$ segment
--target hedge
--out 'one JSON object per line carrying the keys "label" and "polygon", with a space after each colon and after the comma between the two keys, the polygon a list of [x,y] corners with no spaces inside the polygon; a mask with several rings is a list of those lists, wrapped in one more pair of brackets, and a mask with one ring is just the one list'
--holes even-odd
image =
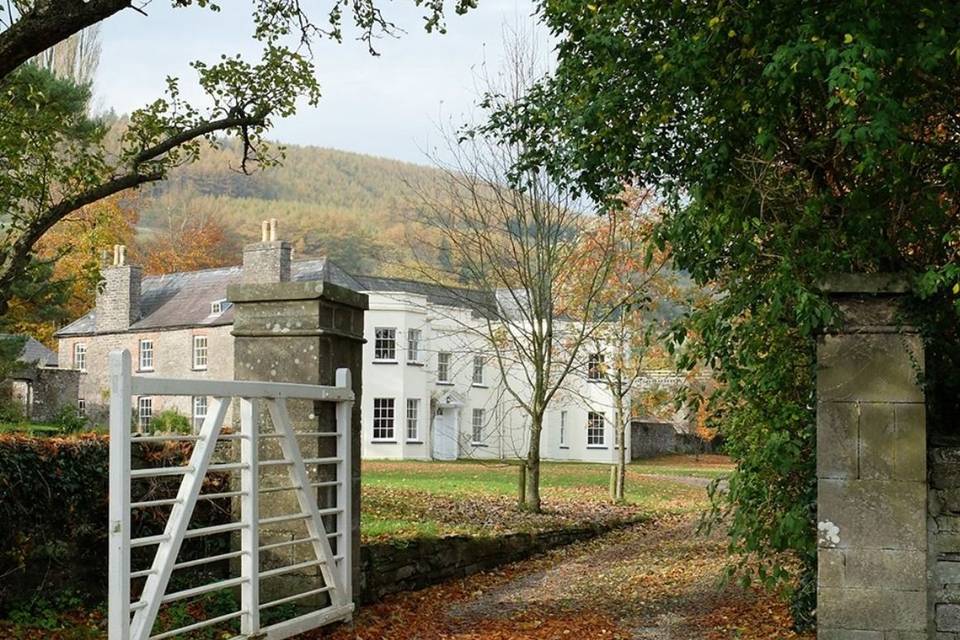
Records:
{"label": "hedge", "polygon": [[[92,604],[105,600],[107,576],[108,435],[84,434],[70,437],[35,437],[20,435],[0,435],[0,616],[27,600],[41,595],[46,598],[61,592],[72,592]],[[190,444],[175,443],[164,445],[136,445],[134,466],[170,466],[183,464],[190,454]],[[133,511],[131,536],[155,535],[162,532],[169,507]],[[132,489],[133,499],[153,499],[174,496],[179,478],[135,481]],[[192,521],[194,526],[225,523],[231,520],[231,503],[227,501],[202,501]],[[229,536],[216,539],[200,539],[182,549],[181,558],[209,555],[229,545]],[[224,475],[208,476],[205,480],[206,492],[224,491],[229,479]],[[137,549],[132,559],[134,568],[143,568],[149,564],[149,554],[156,548]]]}

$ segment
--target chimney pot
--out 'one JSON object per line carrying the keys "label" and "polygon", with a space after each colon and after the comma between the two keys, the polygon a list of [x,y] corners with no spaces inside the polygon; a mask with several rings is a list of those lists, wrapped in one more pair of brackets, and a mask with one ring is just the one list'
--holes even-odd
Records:
{"label": "chimney pot", "polygon": [[277,218],[261,221],[261,242],[245,245],[243,253],[243,264],[242,283],[265,283],[290,281],[292,254],[292,248],[289,242],[277,240]]}

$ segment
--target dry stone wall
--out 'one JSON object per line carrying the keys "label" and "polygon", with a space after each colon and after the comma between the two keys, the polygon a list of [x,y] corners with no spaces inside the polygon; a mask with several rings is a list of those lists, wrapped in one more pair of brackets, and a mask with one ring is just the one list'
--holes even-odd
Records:
{"label": "dry stone wall", "polygon": [[358,601],[362,603],[374,602],[392,593],[419,589],[448,580],[463,577],[523,559],[556,548],[595,537],[627,523],[618,523],[565,529],[534,533],[516,533],[493,537],[450,536],[439,538],[421,538],[402,543],[377,543],[363,545],[360,555],[360,581],[357,592]]}
{"label": "dry stone wall", "polygon": [[934,446],[930,447],[928,459],[930,474],[928,530],[929,534],[931,575],[930,598],[933,605],[933,622],[936,633],[935,640],[960,640],[960,446]]}

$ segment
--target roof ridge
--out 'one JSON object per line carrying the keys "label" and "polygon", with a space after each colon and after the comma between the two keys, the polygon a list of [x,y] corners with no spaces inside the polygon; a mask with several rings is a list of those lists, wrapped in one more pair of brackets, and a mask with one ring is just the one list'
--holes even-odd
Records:
{"label": "roof ridge", "polygon": [[[185,271],[178,271],[159,274],[149,274],[143,279],[154,279],[172,276],[180,276],[205,273],[235,269],[242,269],[243,264],[236,264]],[[291,265],[315,262],[328,261],[337,264],[325,256],[320,257],[301,259],[291,261]],[[347,272],[337,265],[345,274]]]}

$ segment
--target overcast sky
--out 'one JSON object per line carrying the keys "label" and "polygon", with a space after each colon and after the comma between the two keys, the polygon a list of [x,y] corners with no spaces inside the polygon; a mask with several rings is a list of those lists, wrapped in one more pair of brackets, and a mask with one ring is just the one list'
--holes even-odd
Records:
{"label": "overcast sky", "polygon": [[[502,58],[504,24],[529,27],[533,10],[532,0],[480,0],[479,8],[464,16],[448,15],[448,34],[425,34],[412,0],[385,0],[380,3],[388,17],[408,31],[397,39],[388,38],[378,41],[379,57],[370,57],[364,44],[349,34],[341,45],[324,41],[314,48],[323,97],[317,108],[302,107],[295,117],[279,122],[270,137],[288,143],[332,147],[425,164],[423,149],[437,143],[436,126],[439,121],[460,120],[469,115],[476,100],[475,74],[482,63],[497,68]],[[185,95],[195,96],[195,74],[187,63],[196,59],[215,61],[221,53],[255,55],[257,44],[251,39],[250,0],[221,0],[221,13],[193,8],[173,10],[168,0],[155,0],[146,7],[148,18],[129,9],[106,21],[101,32],[102,58],[94,86],[99,106],[126,113],[162,95],[166,75],[180,75]]]}

